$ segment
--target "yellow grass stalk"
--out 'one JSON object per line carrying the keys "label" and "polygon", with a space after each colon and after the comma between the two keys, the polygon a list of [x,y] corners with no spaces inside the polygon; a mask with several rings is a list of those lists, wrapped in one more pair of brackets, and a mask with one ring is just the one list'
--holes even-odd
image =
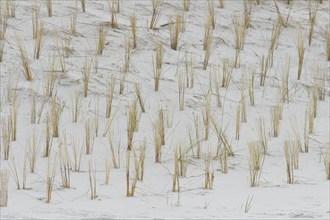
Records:
{"label": "yellow grass stalk", "polygon": [[248,82],[248,92],[249,96],[250,106],[255,106],[254,89],[255,74],[256,70],[254,65],[250,70],[250,78]]}
{"label": "yellow grass stalk", "polygon": [[179,156],[177,146],[175,146],[174,151],[174,168],[172,184],[172,192],[179,192],[180,187],[179,186]]}
{"label": "yellow grass stalk", "polygon": [[154,87],[154,91],[158,91],[159,89],[159,84],[162,72],[163,61],[164,55],[164,50],[161,42],[158,42],[155,49],[156,56],[155,54],[155,58],[153,57],[153,69]]}
{"label": "yellow grass stalk", "polygon": [[207,1],[208,3],[208,20],[209,18],[213,31],[215,28],[216,18],[215,13],[214,0]]}
{"label": "yellow grass stalk", "polygon": [[53,97],[51,101],[51,106],[50,113],[52,128],[53,133],[53,137],[59,137],[59,130],[60,126],[59,125],[62,111],[64,106],[61,105],[58,101],[56,97]]}
{"label": "yellow grass stalk", "polygon": [[283,72],[284,72],[281,77],[281,85],[280,90],[282,102],[284,102],[289,103],[290,99],[289,94],[289,82],[290,64],[290,58],[287,58],[286,61],[285,66]]}
{"label": "yellow grass stalk", "polygon": [[5,49],[4,51],[5,45],[5,40],[0,40],[0,64],[3,60],[4,55]]}
{"label": "yellow grass stalk", "polygon": [[41,50],[43,45],[43,33],[44,27],[43,29],[43,24],[41,21],[37,27],[38,29],[36,31],[36,35],[34,49],[34,57],[35,59],[39,59],[41,54]]}
{"label": "yellow grass stalk", "polygon": [[72,170],[75,172],[80,172],[81,162],[83,150],[83,144],[77,136],[73,136],[72,139],[72,143],[73,159],[73,163]]}
{"label": "yellow grass stalk", "polygon": [[53,161],[53,163],[51,163],[51,159],[49,156],[48,161],[47,177],[46,194],[46,203],[50,203],[52,199],[52,195],[55,178],[57,166],[57,154],[55,154]]}
{"label": "yellow grass stalk", "polygon": [[265,157],[263,153],[262,155],[262,148],[259,141],[255,141],[251,142],[248,142],[249,154],[250,158],[249,160],[250,180],[250,186],[253,187],[257,187],[259,184],[260,177]]}
{"label": "yellow grass stalk", "polygon": [[324,165],[325,169],[326,177],[327,180],[330,180],[330,145],[328,145],[330,144],[326,145],[326,149],[322,152]]}
{"label": "yellow grass stalk", "polygon": [[1,170],[0,173],[0,207],[7,207],[8,205],[8,188],[9,178],[9,174],[8,170]]}
{"label": "yellow grass stalk", "polygon": [[327,57],[327,61],[330,61],[330,25],[327,25],[325,28],[324,32],[325,44],[325,48]]}
{"label": "yellow grass stalk", "polygon": [[316,23],[316,19],[318,8],[318,3],[317,1],[313,1],[313,4],[311,0],[308,1],[309,18],[309,23],[310,27],[309,32],[309,46],[311,46],[312,42],[313,35],[315,23]]}
{"label": "yellow grass stalk", "polygon": [[294,165],[292,149],[290,143],[290,141],[286,140],[284,142],[284,150],[286,165],[287,183],[292,184],[294,183],[294,171],[293,167]]}
{"label": "yellow grass stalk", "polygon": [[52,129],[51,118],[50,120],[49,115],[47,115],[46,120],[45,138],[45,144],[44,142],[45,146],[43,156],[45,157],[49,157],[49,156],[51,152],[53,138]]}
{"label": "yellow grass stalk", "polygon": [[96,183],[96,170],[94,166],[93,167],[92,162],[90,159],[89,163],[89,167],[88,171],[89,177],[90,195],[91,200],[93,200],[97,198]]}
{"label": "yellow grass stalk", "polygon": [[110,118],[110,117],[112,110],[112,105],[114,93],[115,81],[114,77],[112,75],[111,78],[108,83],[107,85],[107,89],[106,94],[107,92],[106,101],[106,118]]}
{"label": "yellow grass stalk", "polygon": [[111,27],[114,29],[118,28],[117,17],[117,11],[115,6],[115,2],[116,1],[112,0],[110,8],[111,15],[111,19],[110,24],[111,22]]}
{"label": "yellow grass stalk", "polygon": [[98,29],[98,38],[96,50],[96,54],[98,55],[102,55],[103,52],[105,48],[106,38],[106,34],[107,34],[105,26],[103,24],[99,24]]}
{"label": "yellow grass stalk", "polygon": [[179,98],[179,110],[182,111],[184,110],[185,102],[185,79],[183,73],[179,74],[178,75],[178,82]]}
{"label": "yellow grass stalk", "polygon": [[188,10],[189,12],[190,6],[190,0],[183,0],[183,10],[187,12]]}
{"label": "yellow grass stalk", "polygon": [[180,32],[181,28],[181,15],[178,13],[175,20],[174,27],[173,25],[172,18],[170,15],[169,20],[169,25],[170,41],[171,49],[176,50],[178,49],[179,37]]}
{"label": "yellow grass stalk", "polygon": [[46,4],[48,16],[51,17],[52,17],[53,13],[52,15],[52,0],[46,0]]}
{"label": "yellow grass stalk", "polygon": [[90,119],[88,118],[85,122],[85,140],[85,146],[86,152],[85,152],[87,155],[92,154],[94,141],[93,128],[94,130],[93,125]]}
{"label": "yellow grass stalk", "polygon": [[298,28],[297,33],[297,42],[298,58],[298,72],[297,79],[300,80],[301,78],[302,69],[304,60],[304,54],[305,52],[304,43],[302,31],[300,28]]}
{"label": "yellow grass stalk", "polygon": [[150,22],[149,29],[155,29],[156,26],[158,22],[160,17],[161,7],[164,1],[165,0],[151,0],[152,2],[152,16]]}
{"label": "yellow grass stalk", "polygon": [[88,90],[90,77],[91,69],[91,60],[85,59],[84,65],[82,69],[82,77],[83,83],[84,97],[87,97],[88,95]]}
{"label": "yellow grass stalk", "polygon": [[136,99],[135,99],[132,104],[129,108],[128,112],[127,125],[127,150],[130,151],[132,150],[134,133],[137,129],[139,121],[138,118],[137,101]]}
{"label": "yellow grass stalk", "polygon": [[132,15],[130,18],[131,27],[131,31],[133,42],[133,49],[136,49],[137,45],[137,31],[136,22],[137,24],[136,19],[136,15]]}
{"label": "yellow grass stalk", "polygon": [[8,160],[9,158],[10,149],[11,145],[11,136],[9,120],[11,119],[5,120],[7,119],[3,118],[1,120],[1,130],[2,134],[1,139],[1,145],[3,153],[3,158],[4,160]]}
{"label": "yellow grass stalk", "polygon": [[82,12],[85,13],[86,11],[86,1],[84,0],[80,0],[81,2]]}
{"label": "yellow grass stalk", "polygon": [[241,120],[241,107],[239,106],[237,106],[236,111],[236,122],[235,139],[238,140],[239,140],[240,136]]}
{"label": "yellow grass stalk", "polygon": [[144,101],[142,97],[141,90],[141,88],[139,84],[135,83],[134,86],[134,90],[138,100],[141,110],[142,114],[143,113],[147,112],[145,110]]}
{"label": "yellow grass stalk", "polygon": [[23,43],[19,37],[16,37],[16,43],[19,50],[19,58],[20,58],[23,69],[23,73],[26,80],[31,81],[33,79],[32,72],[30,65],[30,61],[29,61],[25,47],[23,44]]}
{"label": "yellow grass stalk", "polygon": [[34,131],[33,132],[32,137],[28,137],[27,139],[27,143],[29,147],[28,158],[29,159],[30,171],[31,173],[35,173],[34,172],[36,168],[36,165],[38,157],[40,147],[39,144],[39,138],[38,134]]}
{"label": "yellow grass stalk", "polygon": [[[205,169],[204,176],[204,189],[213,189],[214,175],[213,165],[212,160],[212,153],[210,152],[208,152],[204,159],[204,165]],[[212,166],[212,171],[211,169]]]}
{"label": "yellow grass stalk", "polygon": [[[225,0],[219,0],[219,8],[223,9],[225,6]],[[258,1],[260,0],[256,0]]]}

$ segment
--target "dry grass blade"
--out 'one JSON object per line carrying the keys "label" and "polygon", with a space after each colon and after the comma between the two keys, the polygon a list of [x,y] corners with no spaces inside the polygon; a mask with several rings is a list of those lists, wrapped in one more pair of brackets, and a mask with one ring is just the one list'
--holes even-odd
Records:
{"label": "dry grass blade", "polygon": [[1,2],[0,9],[0,40],[5,40],[5,34],[8,26],[9,12],[8,10],[2,11],[2,4]]}
{"label": "dry grass blade", "polygon": [[98,38],[96,50],[96,54],[98,55],[102,55],[103,52],[105,48],[106,38],[106,34],[107,34],[105,26],[103,24],[99,24],[98,29]]}
{"label": "dry grass blade", "polygon": [[210,38],[208,39],[207,39],[205,51],[205,54],[203,64],[203,70],[206,70],[209,63],[209,61],[211,54],[212,47],[213,37],[212,32],[208,37]]}
{"label": "dry grass blade", "polygon": [[240,113],[241,109],[240,106],[237,106],[236,111],[236,122],[235,139],[238,140],[239,140],[240,136],[241,122],[241,111]]}
{"label": "dry grass blade", "polygon": [[137,129],[139,125],[138,113],[137,108],[137,100],[135,99],[132,104],[129,108],[127,123],[127,150],[130,151],[132,150],[132,144],[133,142],[134,132],[138,130]]}
{"label": "dry grass blade", "polygon": [[164,0],[151,0],[152,2],[152,15],[149,27],[149,29],[155,29],[156,26],[158,22],[160,17],[161,7],[163,3]]}
{"label": "dry grass blade", "polygon": [[300,28],[297,31],[297,42],[298,58],[298,72],[297,79],[300,80],[301,78],[302,69],[304,60],[304,54],[305,52],[303,36],[302,31]]}
{"label": "dry grass blade", "polygon": [[48,16],[51,17],[52,17],[53,13],[52,15],[52,0],[46,0],[46,4]]}
{"label": "dry grass blade", "polygon": [[208,20],[210,21],[213,31],[215,28],[216,18],[215,13],[214,0],[207,1],[208,3]]}
{"label": "dry grass blade", "polygon": [[209,131],[211,116],[210,106],[211,102],[211,97],[209,94],[205,99],[204,104],[204,108],[202,113],[204,125],[205,127],[204,137],[205,141],[207,141],[209,137]]}
{"label": "dry grass blade", "polygon": [[311,0],[308,1],[309,18],[310,29],[309,30],[309,46],[311,46],[312,42],[313,35],[315,23],[316,23],[316,19],[318,8],[318,3],[317,1],[313,1],[313,4]]}
{"label": "dry grass blade", "polygon": [[292,147],[291,146],[290,141],[286,140],[285,139],[284,146],[285,144],[284,149],[286,164],[287,182],[287,183],[292,184],[294,183],[294,173],[293,168],[294,164],[293,157]]}
{"label": "dry grass blade", "polygon": [[271,128],[273,137],[277,137],[279,136],[280,128],[280,122],[281,118],[282,110],[280,105],[278,105],[273,107],[272,106],[270,114],[271,118]]}
{"label": "dry grass blade", "polygon": [[53,141],[52,126],[51,120],[47,114],[46,121],[45,138],[45,147],[43,156],[45,157],[49,157],[50,153],[51,153],[52,143]]}
{"label": "dry grass blade", "polygon": [[63,140],[61,140],[62,144],[61,142],[59,153],[60,172],[61,176],[62,183],[62,187],[66,188],[70,188],[71,181],[70,178],[70,170],[72,169],[70,163],[70,159],[68,154],[67,143],[66,133],[64,133]]}
{"label": "dry grass blade", "polygon": [[330,144],[326,145],[326,149],[322,152],[324,165],[325,169],[326,177],[327,180],[330,180],[330,145],[328,145]]}
{"label": "dry grass blade", "polygon": [[243,17],[244,15],[244,25],[247,30],[250,27],[252,7],[253,5],[253,1],[243,0],[244,13]]}
{"label": "dry grass blade", "polygon": [[111,18],[110,24],[111,22],[111,27],[115,29],[116,28],[118,28],[117,17],[117,11],[115,7],[115,1],[113,0],[112,1],[110,6]]}
{"label": "dry grass blade", "polygon": [[81,2],[82,12],[85,13],[86,11],[86,0],[80,0]]}
{"label": "dry grass blade", "polygon": [[97,198],[96,185],[96,169],[93,167],[92,162],[90,159],[89,163],[89,167],[88,171],[89,177],[90,195],[91,200],[93,200]]}
{"label": "dry grass blade", "polygon": [[242,77],[241,82],[241,98],[240,102],[241,110],[241,120],[243,123],[247,122],[247,116],[246,103],[245,88],[244,81],[247,81],[244,78],[246,77]]}
{"label": "dry grass blade", "polygon": [[174,170],[173,175],[172,188],[172,192],[179,192],[180,189],[179,184],[179,155],[177,146],[175,146],[174,151]]}
{"label": "dry grass blade", "polygon": [[16,141],[17,137],[17,120],[19,107],[19,103],[18,100],[14,100],[16,101],[10,106],[9,119],[9,124],[11,135],[10,134],[11,138],[12,141]]}
{"label": "dry grass blade", "polygon": [[146,152],[146,139],[144,138],[143,142],[140,144],[139,149],[140,154],[139,157],[139,175],[138,179],[141,181],[143,181],[144,177],[145,160]]}
{"label": "dry grass blade", "polygon": [[112,76],[110,80],[107,85],[107,89],[106,94],[107,92],[106,101],[106,118],[110,118],[110,117],[112,110],[112,105],[114,93],[115,81],[114,77]]}
{"label": "dry grass blade", "polygon": [[136,23],[137,23],[136,19],[136,15],[134,15],[130,17],[131,29],[132,36],[133,40],[133,49],[136,49],[137,45],[137,28]]}
{"label": "dry grass blade", "polygon": [[178,74],[178,82],[179,98],[179,110],[182,111],[184,110],[185,102],[185,81],[184,74],[182,73],[180,74]]}
{"label": "dry grass blade", "polygon": [[[225,6],[225,0],[219,0],[219,8],[223,9]],[[256,0],[258,1],[260,0]]]}
{"label": "dry grass blade", "polygon": [[74,96],[72,98],[71,109],[72,121],[73,123],[77,123],[79,115],[80,115],[80,110],[82,106],[82,99],[81,95],[77,92],[75,92]]}
{"label": "dry grass blade", "polygon": [[113,140],[111,139],[113,139],[111,134],[108,135],[109,144],[111,152],[112,161],[113,165],[113,168],[118,169],[119,167],[119,157],[117,160],[115,152],[113,145]]}
{"label": "dry grass blade", "polygon": [[[214,175],[214,173],[212,161],[212,153],[210,152],[208,152],[204,159],[204,163],[205,171],[204,175],[205,179],[204,184],[204,189],[213,189]],[[211,165],[212,167],[212,172],[211,169]]]}
{"label": "dry grass blade", "polygon": [[43,45],[43,30],[44,32],[43,24],[44,23],[40,22],[37,27],[39,29],[36,29],[36,35],[34,49],[34,57],[35,59],[39,59],[41,54],[41,50]]}
{"label": "dry grass blade", "polygon": [[2,131],[1,140],[1,149],[3,152],[3,156],[4,160],[8,160],[9,158],[10,149],[11,145],[11,135],[9,118],[6,120],[5,118],[1,118],[1,133]]}
{"label": "dry grass blade", "polygon": [[83,146],[84,144],[79,141],[80,139],[75,136],[72,139],[73,160],[73,166],[72,168],[74,172],[80,172],[81,162],[83,150]]}
{"label": "dry grass blade", "polygon": [[1,170],[0,173],[0,207],[7,207],[8,203],[8,188],[9,178],[9,174],[8,170]]}
{"label": "dry grass blade", "polygon": [[143,113],[147,112],[145,110],[144,101],[142,97],[141,90],[141,88],[139,84],[135,83],[134,86],[134,90],[138,100],[141,110],[142,114]]}
{"label": "dry grass blade", "polygon": [[53,56],[52,60],[49,60],[48,63],[48,69],[47,78],[45,84],[45,89],[44,93],[46,97],[47,96],[52,97],[54,93],[55,85],[57,78],[57,74],[55,68],[55,56]]}
{"label": "dry grass blade", "polygon": [[257,120],[257,132],[259,140],[260,146],[262,147],[264,155],[265,154],[266,154],[268,150],[268,146],[267,135],[265,125],[264,118],[260,117]]}
{"label": "dry grass blade", "polygon": [[183,0],[183,10],[185,11],[189,11],[190,7],[190,0]]}
{"label": "dry grass blade", "polygon": [[325,28],[324,32],[325,44],[325,48],[327,57],[327,61],[330,61],[330,25],[327,25]]}
{"label": "dry grass blade", "polygon": [[289,98],[289,82],[290,64],[290,58],[287,58],[286,61],[285,65],[285,69],[283,70],[284,74],[282,74],[281,79],[282,77],[280,90],[282,102],[284,102],[289,103],[290,99]]}
{"label": "dry grass blade", "polygon": [[4,55],[5,49],[4,51],[5,45],[5,40],[0,40],[0,64],[3,60]]}
{"label": "dry grass blade", "polygon": [[51,106],[50,113],[52,128],[53,133],[53,137],[59,137],[59,130],[60,126],[59,125],[61,116],[63,109],[64,105],[63,107],[58,101],[56,97],[53,97],[51,101]]}
{"label": "dry grass blade", "polygon": [[41,22],[39,22],[40,10],[40,5],[38,5],[36,1],[32,3],[32,8],[31,6],[32,14],[32,27],[33,35],[33,39],[36,39],[37,37],[37,33],[39,29],[39,24],[41,24]]}
{"label": "dry grass blade", "polygon": [[317,91],[318,95],[318,99],[321,101],[325,100],[326,94],[326,84],[327,80],[326,75],[326,68],[322,66],[317,66],[314,71],[314,75],[313,84]]}
{"label": "dry grass blade", "polygon": [[163,62],[164,54],[164,50],[161,42],[158,42],[155,49],[156,56],[155,56],[156,58],[153,57],[153,69],[154,87],[154,91],[158,91],[159,87],[159,84],[162,72]]}
{"label": "dry grass blade", "polygon": [[125,56],[124,65],[122,69],[122,70],[124,73],[128,73],[129,71],[131,56],[131,44],[129,39],[128,36],[125,40]]}
{"label": "dry grass blade", "polygon": [[228,88],[233,70],[233,69],[229,64],[229,60],[227,59],[223,59],[222,62],[222,76],[221,87]]}
{"label": "dry grass blade", "polygon": [[94,138],[94,134],[93,130],[94,128],[92,123],[89,117],[85,122],[84,126],[85,130],[85,147],[86,151],[84,152],[88,155],[91,154],[93,150]]}
{"label": "dry grass blade", "polygon": [[268,55],[265,59],[265,56],[263,55],[260,61],[260,68],[261,66],[260,71],[261,71],[260,82],[260,86],[265,86],[265,83],[267,76],[268,71],[270,66],[269,65],[270,62],[269,61],[270,57]]}
{"label": "dry grass blade", "polygon": [[48,161],[47,178],[46,196],[46,203],[50,203],[52,199],[52,195],[55,178],[56,174],[57,164],[57,154],[55,154],[55,156],[53,160],[53,163],[51,163],[51,159],[49,156]]}
{"label": "dry grass blade", "polygon": [[88,95],[88,90],[90,77],[91,69],[91,64],[92,64],[91,60],[85,59],[84,65],[82,69],[83,88],[84,92],[84,97],[87,97]]}
{"label": "dry grass blade", "polygon": [[256,142],[248,142],[249,152],[250,158],[249,162],[250,178],[250,185],[251,187],[255,187],[259,185],[259,183],[261,172],[265,157],[262,153],[262,148],[259,141],[254,141]]}
{"label": "dry grass blade", "polygon": [[29,151],[28,156],[30,167],[30,172],[33,173],[34,173],[35,169],[36,169],[36,165],[38,157],[40,147],[39,144],[39,139],[38,134],[34,131],[32,135],[32,138],[28,136],[27,143],[29,147]]}
{"label": "dry grass blade", "polygon": [[235,155],[230,142],[226,136],[226,135],[222,128],[217,123],[213,117],[211,121],[218,138],[218,141],[221,146],[222,144],[224,148],[225,156],[235,156]]}
{"label": "dry grass blade", "polygon": [[269,52],[268,56],[271,58],[269,60],[270,64],[268,65],[273,66],[274,52],[275,48],[276,50],[278,40],[280,36],[282,29],[282,25],[278,23],[275,25],[273,25],[271,36],[270,44],[269,48]]}
{"label": "dry grass blade", "polygon": [[214,84],[213,82],[214,88],[212,89],[216,91],[215,92],[217,105],[220,109],[222,106],[221,96],[220,93],[221,75],[219,74],[218,73],[214,67],[213,70],[214,68],[213,74],[214,72],[213,76],[213,80]]}
{"label": "dry grass blade", "polygon": [[178,13],[175,20],[174,27],[173,24],[172,18],[170,15],[169,20],[169,25],[170,41],[171,49],[176,50],[178,49],[179,37],[179,36],[181,29],[181,15]]}
{"label": "dry grass blade", "polygon": [[255,106],[254,89],[255,74],[256,70],[254,65],[250,70],[250,80],[248,82],[248,92],[249,96],[250,106]]}
{"label": "dry grass blade", "polygon": [[75,34],[77,30],[76,26],[77,27],[76,23],[77,25],[77,10],[74,10],[71,15],[70,26],[70,30],[71,34]]}
{"label": "dry grass blade", "polygon": [[213,33],[212,28],[211,30],[212,24],[210,19],[207,19],[204,25],[204,37],[203,46],[203,50],[206,50],[209,44],[210,44],[210,40],[212,40],[212,36],[211,36]]}
{"label": "dry grass blade", "polygon": [[25,47],[23,44],[23,43],[19,37],[16,37],[16,43],[19,50],[19,55],[23,69],[23,73],[26,80],[31,81],[33,79],[32,72],[30,65],[30,61],[29,61]]}

